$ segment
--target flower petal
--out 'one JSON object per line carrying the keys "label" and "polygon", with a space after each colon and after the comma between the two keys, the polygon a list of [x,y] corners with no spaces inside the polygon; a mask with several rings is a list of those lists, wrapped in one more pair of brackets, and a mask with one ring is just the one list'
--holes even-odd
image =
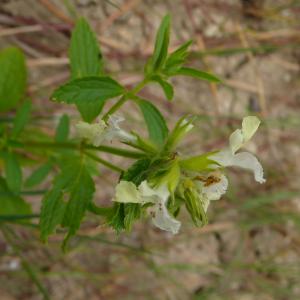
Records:
{"label": "flower petal", "polygon": [[233,155],[237,150],[241,148],[244,142],[244,138],[241,129],[237,129],[230,135],[229,142],[230,148]]}
{"label": "flower petal", "polygon": [[100,120],[98,123],[90,124],[86,122],[81,121],[76,124],[77,133],[80,138],[85,138],[91,144],[97,147],[102,143],[105,137],[105,131],[106,125],[104,121]]}
{"label": "flower petal", "polygon": [[254,155],[248,152],[244,152],[238,153],[233,155],[229,150],[224,150],[217,153],[216,153],[210,157],[213,160],[217,162],[221,165],[225,167],[231,166],[235,166],[239,167],[253,171],[256,182],[263,183],[266,181],[263,177],[263,169],[261,165],[257,159]]}
{"label": "flower petal", "polygon": [[111,115],[108,120],[108,125],[105,136],[105,139],[110,141],[114,138],[116,137],[118,138],[123,142],[135,142],[137,138],[133,135],[120,128],[119,123],[123,121],[125,119],[124,118],[118,115]]}
{"label": "flower petal", "polygon": [[134,183],[127,181],[120,181],[116,187],[115,195],[113,199],[113,201],[124,203],[142,203],[142,199],[140,193]]}
{"label": "flower petal", "polygon": [[219,178],[221,180],[218,182],[213,183],[208,186],[203,185],[202,191],[209,201],[212,200],[219,200],[224,193],[226,193],[228,186],[228,180],[225,175],[221,174]]}
{"label": "flower petal", "polygon": [[254,135],[258,128],[260,124],[260,120],[255,116],[247,116],[249,117],[245,117],[242,122],[242,131],[244,139],[244,143],[251,139],[252,136]]}
{"label": "flower petal", "polygon": [[150,202],[155,203],[153,207],[149,208],[153,223],[155,226],[163,230],[172,232],[174,234],[178,233],[180,228],[181,224],[180,222],[170,215],[166,206],[167,201],[170,195],[170,193],[166,184],[161,185],[157,188],[151,188],[147,181],[143,181],[139,186],[139,190],[142,195],[144,203]]}

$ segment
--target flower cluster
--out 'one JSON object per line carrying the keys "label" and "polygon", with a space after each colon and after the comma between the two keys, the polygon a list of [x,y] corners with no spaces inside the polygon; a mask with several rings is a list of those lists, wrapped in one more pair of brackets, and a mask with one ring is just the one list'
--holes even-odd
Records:
{"label": "flower cluster", "polygon": [[[177,234],[182,224],[176,218],[182,206],[186,208],[196,226],[204,226],[207,222],[206,213],[211,201],[219,200],[228,188],[228,180],[224,173],[225,167],[239,167],[252,171],[257,182],[264,183],[263,168],[255,156],[248,152],[238,152],[252,137],[259,127],[260,121],[256,116],[250,116],[243,119],[242,128],[234,131],[229,137],[229,146],[224,149],[190,157],[181,157],[176,151],[176,146],[193,127],[193,118],[179,120],[162,147],[158,147],[156,153],[144,159],[148,160],[147,165],[140,169],[133,166],[136,170],[134,176],[128,177],[122,175],[116,187],[113,202],[124,205],[135,204],[145,214],[150,216],[154,225],[160,229]],[[128,133],[120,128],[119,124],[123,119],[117,116],[110,116],[107,124],[102,120],[94,124],[81,122],[77,124],[78,135],[94,146],[98,146],[104,141],[116,138],[123,142],[132,144],[141,149],[143,145],[139,144],[142,139],[135,134]]]}

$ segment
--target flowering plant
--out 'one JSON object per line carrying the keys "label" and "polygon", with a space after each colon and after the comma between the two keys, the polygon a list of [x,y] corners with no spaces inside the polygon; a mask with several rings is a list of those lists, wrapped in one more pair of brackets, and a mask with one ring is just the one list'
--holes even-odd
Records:
{"label": "flowering plant", "polygon": [[[191,41],[185,43],[172,52],[168,52],[170,29],[170,17],[165,15],[158,30],[153,54],[145,66],[143,80],[134,87],[130,91],[104,72],[102,55],[94,34],[85,19],[79,19],[72,34],[70,50],[71,79],[55,90],[51,98],[55,102],[75,105],[82,119],[75,124],[76,136],[69,137],[69,119],[67,115],[62,116],[57,127],[55,138],[43,135],[41,139],[35,138],[27,132],[25,126],[28,122],[32,103],[28,99],[19,107],[13,123],[3,129],[1,139],[1,149],[5,167],[5,176],[0,178],[1,188],[14,198],[15,207],[8,205],[4,213],[8,215],[16,211],[26,214],[30,213],[31,207],[21,198],[21,188],[40,184],[50,173],[54,175],[52,186],[43,196],[40,218],[41,239],[45,241],[60,226],[66,233],[64,246],[79,228],[87,210],[104,218],[106,223],[117,231],[130,230],[135,221],[145,216],[149,216],[156,227],[174,234],[178,233],[181,223],[178,218],[182,206],[186,208],[196,226],[204,226],[207,222],[206,213],[211,201],[219,200],[228,188],[228,181],[224,172],[227,167],[239,167],[252,171],[257,182],[264,183],[262,166],[251,153],[237,151],[250,140],[260,125],[259,119],[254,116],[244,117],[242,127],[231,134],[228,148],[192,156],[184,156],[178,152],[177,146],[194,127],[195,116],[185,116],[179,119],[173,129],[169,130],[167,123],[160,111],[152,102],[139,96],[139,92],[148,84],[157,83],[162,89],[167,100],[172,100],[174,93],[173,87],[169,80],[172,76],[189,76],[216,83],[221,81],[214,75],[185,66]],[[90,162],[102,164],[120,174],[110,207],[99,207],[93,201],[95,192],[94,173]],[[148,138],[133,131],[128,132],[122,128],[122,122],[126,122],[118,110],[129,100],[138,106],[142,114],[149,133]],[[32,150],[34,154],[47,157],[46,162],[34,170],[32,174],[23,182],[20,161],[28,150]],[[103,152],[135,160],[128,169],[124,170],[99,156]],[[121,142],[125,147],[113,147],[107,143],[114,141]],[[24,92],[23,81],[20,77],[20,94]],[[20,60],[24,59],[22,54],[13,50]],[[2,111],[13,107],[1,104]],[[117,97],[119,98],[105,111],[106,107]]]}

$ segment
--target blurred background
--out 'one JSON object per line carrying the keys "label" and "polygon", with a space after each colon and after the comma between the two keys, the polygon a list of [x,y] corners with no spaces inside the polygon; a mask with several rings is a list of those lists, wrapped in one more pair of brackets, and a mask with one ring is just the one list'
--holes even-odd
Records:
{"label": "blurred background", "polygon": [[[294,0],[51,0],[0,0],[0,49],[13,44],[26,53],[29,78],[28,94],[34,102],[33,125],[43,131],[52,134],[60,116],[65,113],[78,120],[77,112],[68,106],[49,102],[49,96],[54,89],[69,78],[68,51],[70,34],[77,16],[85,16],[97,34],[103,52],[107,72],[130,88],[142,78],[143,67],[153,48],[156,31],[163,16],[169,12],[172,17],[171,49],[187,40],[193,39],[189,64],[203,70],[210,71],[223,79],[223,84],[215,85],[188,78],[174,78],[175,98],[171,103],[165,99],[160,89],[153,85],[142,91],[142,96],[151,100],[162,109],[164,116],[173,124],[184,114],[193,113],[199,116],[196,128],[181,147],[181,152],[198,153],[224,147],[231,132],[240,126],[241,119],[246,115],[258,115],[263,121],[260,129],[247,148],[258,156],[264,167],[267,181],[263,186],[255,182],[252,174],[236,169],[229,171],[230,187],[226,195],[209,207],[209,225],[196,229],[186,213],[179,215],[184,224],[181,231],[176,237],[156,229],[147,221],[138,222],[131,233],[117,235],[110,229],[101,225],[101,218],[88,214],[77,236],[72,240],[70,250],[67,254],[62,253],[60,246],[62,236],[58,234],[51,238],[48,245],[41,245],[36,228],[11,225],[15,236],[12,242],[0,235],[0,299],[110,299],[120,299],[271,300],[300,300],[300,75],[300,0]],[[102,168],[97,187],[97,204],[109,203],[117,176]],[[138,128],[142,121],[141,116],[129,104],[122,109],[128,124]],[[38,211],[42,195],[37,194],[25,197]],[[120,165],[128,165],[127,161],[117,160]]]}

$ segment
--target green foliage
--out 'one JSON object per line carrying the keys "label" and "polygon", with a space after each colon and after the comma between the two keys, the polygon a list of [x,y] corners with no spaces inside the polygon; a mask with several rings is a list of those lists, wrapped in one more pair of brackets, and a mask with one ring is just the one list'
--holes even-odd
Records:
{"label": "green foliage", "polygon": [[103,63],[102,54],[98,45],[97,39],[94,33],[90,27],[88,23],[84,18],[80,18],[76,23],[76,25],[72,33],[71,41],[69,50],[69,54],[71,69],[72,79],[80,78],[90,76],[98,76],[103,74]]}
{"label": "green foliage", "polygon": [[163,117],[157,108],[150,102],[146,100],[142,99],[140,99],[138,103],[143,115],[146,122],[150,138],[152,141],[159,145],[163,144],[168,134],[168,129],[165,121]]}
{"label": "green foliage", "polygon": [[210,165],[216,165],[216,161],[215,163],[214,161],[209,159],[209,156],[213,154],[213,152],[209,152],[211,153],[206,153],[202,155],[199,155],[195,156],[180,160],[180,166],[184,169],[190,171],[200,172],[209,168]]}
{"label": "green foliage", "polygon": [[59,102],[63,102],[69,104],[87,103],[88,104],[94,102],[102,103],[106,100],[120,95],[124,93],[124,88],[114,80],[112,78],[105,76],[98,77],[92,76],[73,80],[56,89],[51,98],[54,101]]}
{"label": "green foliage", "polygon": [[161,23],[157,33],[153,56],[150,60],[148,70],[145,71],[149,73],[155,72],[162,68],[167,58],[168,50],[170,35],[170,16],[166,15],[163,19]]}
{"label": "green foliage", "polygon": [[[81,18],[77,22],[75,28],[72,33],[71,42],[69,53],[71,67],[72,79],[87,77],[92,76],[98,76],[103,75],[103,63],[102,54],[95,36],[89,25],[85,19]],[[84,121],[89,122],[93,121],[100,113],[102,110],[104,103],[102,100],[96,100],[87,104],[86,102],[80,102],[76,103],[78,109]]]}
{"label": "green foliage", "polygon": [[4,160],[5,170],[6,180],[8,187],[14,194],[18,194],[20,192],[22,183],[22,172],[21,167],[16,155],[12,152],[8,152],[4,153]]}
{"label": "green foliage", "polygon": [[67,115],[63,115],[60,119],[58,125],[56,129],[55,140],[58,142],[63,142],[67,140],[69,135],[70,127],[70,121],[68,116]]}
{"label": "green foliage", "polygon": [[0,210],[0,216],[7,215],[11,215],[22,214],[26,215],[31,213],[31,209],[29,204],[25,202],[22,198],[11,191],[7,185],[6,181],[1,177],[0,178],[0,197],[1,201]]}
{"label": "green foliage", "polygon": [[219,83],[222,81],[217,77],[216,76],[206,72],[190,68],[184,67],[183,67],[174,73],[172,74],[175,75],[180,75],[193,77],[198,79],[205,80],[210,82]]}
{"label": "green foliage", "polygon": [[32,172],[31,174],[26,180],[24,184],[25,187],[30,188],[39,184],[43,181],[45,180],[45,179],[51,171],[53,167],[53,163],[51,161],[47,161],[47,162],[43,164]]}
{"label": "green foliage", "polygon": [[15,138],[21,133],[29,121],[32,107],[32,103],[30,100],[26,100],[22,105],[17,111],[14,121],[14,123],[12,133],[12,137]]}
{"label": "green foliage", "polygon": [[16,107],[18,103],[22,98],[24,96],[26,85],[27,76],[25,64],[25,59],[22,51],[17,48],[11,47],[5,49],[0,52],[0,108],[0,112],[5,112]]}
{"label": "green foliage", "polygon": [[174,90],[172,85],[161,77],[161,76],[156,75],[151,77],[152,81],[154,81],[158,83],[162,88],[166,97],[168,100],[172,100],[174,96]]}
{"label": "green foliage", "polygon": [[53,186],[45,196],[42,203],[40,223],[41,233],[41,240],[46,241],[48,237],[55,229],[60,224],[68,229],[68,234],[67,238],[75,234],[79,227],[85,212],[91,202],[95,190],[94,183],[84,163],[74,159],[66,162],[63,167],[60,174],[54,179]]}

